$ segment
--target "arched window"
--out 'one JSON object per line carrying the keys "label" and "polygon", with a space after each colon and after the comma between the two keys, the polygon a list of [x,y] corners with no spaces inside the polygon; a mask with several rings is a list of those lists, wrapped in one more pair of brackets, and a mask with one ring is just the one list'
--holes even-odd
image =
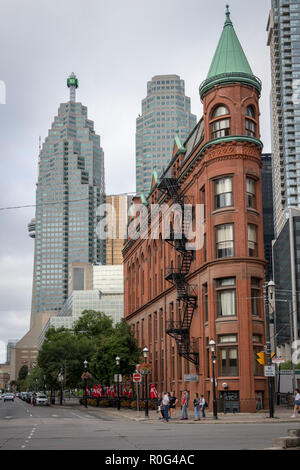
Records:
{"label": "arched window", "polygon": [[211,116],[210,127],[211,138],[214,139],[226,136],[230,134],[230,115],[229,110],[225,105],[220,105],[215,107],[213,111]]}
{"label": "arched window", "polygon": [[255,137],[256,133],[256,129],[255,112],[253,106],[248,106],[246,109],[245,129],[246,135],[249,136]]}

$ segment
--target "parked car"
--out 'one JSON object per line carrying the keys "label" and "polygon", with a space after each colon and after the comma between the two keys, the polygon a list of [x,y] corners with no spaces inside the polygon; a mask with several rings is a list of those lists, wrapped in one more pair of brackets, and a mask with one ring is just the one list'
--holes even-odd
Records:
{"label": "parked car", "polygon": [[26,400],[27,396],[27,392],[21,392],[21,394],[20,398],[24,401]]}
{"label": "parked car", "polygon": [[14,394],[12,393],[5,393],[3,397],[4,402],[7,401],[14,401]]}
{"label": "parked car", "polygon": [[31,392],[27,392],[25,400],[27,403],[31,403],[31,397],[33,393]]}
{"label": "parked car", "polygon": [[37,393],[36,397],[34,399],[34,404],[39,405],[48,405],[48,399],[46,395],[42,393]]}

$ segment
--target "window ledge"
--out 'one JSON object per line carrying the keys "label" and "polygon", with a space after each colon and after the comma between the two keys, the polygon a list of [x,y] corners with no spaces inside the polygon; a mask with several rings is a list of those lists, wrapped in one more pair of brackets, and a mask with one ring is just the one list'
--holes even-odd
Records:
{"label": "window ledge", "polygon": [[225,207],[217,209],[216,209],[210,213],[212,214],[210,215],[217,215],[221,213],[234,212],[236,212],[236,208],[235,210],[234,206],[228,206],[230,207]]}
{"label": "window ledge", "polygon": [[237,315],[233,316],[233,315],[231,316],[227,316],[217,317],[215,321],[217,322],[232,321],[237,321]]}
{"label": "window ledge", "polygon": [[260,215],[259,211],[257,209],[253,208],[247,207],[247,212],[253,213],[254,214],[258,216]]}

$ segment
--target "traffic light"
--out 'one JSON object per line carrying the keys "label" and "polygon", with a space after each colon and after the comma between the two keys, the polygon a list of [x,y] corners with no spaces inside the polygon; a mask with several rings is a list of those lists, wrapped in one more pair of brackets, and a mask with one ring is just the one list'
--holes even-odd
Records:
{"label": "traffic light", "polygon": [[256,353],[257,358],[256,359],[259,364],[264,365],[265,365],[265,353],[266,352],[262,351],[258,353]]}

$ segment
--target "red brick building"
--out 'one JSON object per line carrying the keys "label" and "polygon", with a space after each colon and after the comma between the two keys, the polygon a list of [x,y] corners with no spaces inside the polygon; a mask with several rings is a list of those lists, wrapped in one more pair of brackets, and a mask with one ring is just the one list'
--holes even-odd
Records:
{"label": "red brick building", "polygon": [[[212,408],[212,359],[208,342],[213,338],[216,344],[216,378],[219,409],[254,412],[263,402],[266,408],[267,387],[262,368],[256,362],[256,353],[264,349],[265,331],[262,292],[265,267],[262,224],[261,175],[261,149],[259,122],[259,100],[261,83],[253,74],[235,32],[227,9],[223,31],[206,80],[201,85],[199,90],[204,112],[203,117],[183,144],[176,135],[172,159],[168,168],[160,178],[154,173],[151,192],[147,198],[135,198],[134,204],[142,203],[148,217],[143,226],[143,236],[136,239],[128,238],[124,248],[125,317],[134,329],[140,347],[148,346],[152,369],[151,382],[155,383],[159,391],[174,391],[179,398],[184,389],[188,389],[193,399],[194,392],[203,393]],[[169,205],[177,204],[179,210],[189,203],[192,208],[189,216],[178,222],[176,212],[170,212],[170,235],[166,238],[162,227],[167,217],[150,204]],[[189,235],[177,240],[179,227],[187,233],[188,228],[194,231],[204,227],[203,244],[194,251],[188,243]],[[200,203],[204,209],[203,220],[199,217],[197,207]],[[153,226],[157,229],[153,238]]]}

